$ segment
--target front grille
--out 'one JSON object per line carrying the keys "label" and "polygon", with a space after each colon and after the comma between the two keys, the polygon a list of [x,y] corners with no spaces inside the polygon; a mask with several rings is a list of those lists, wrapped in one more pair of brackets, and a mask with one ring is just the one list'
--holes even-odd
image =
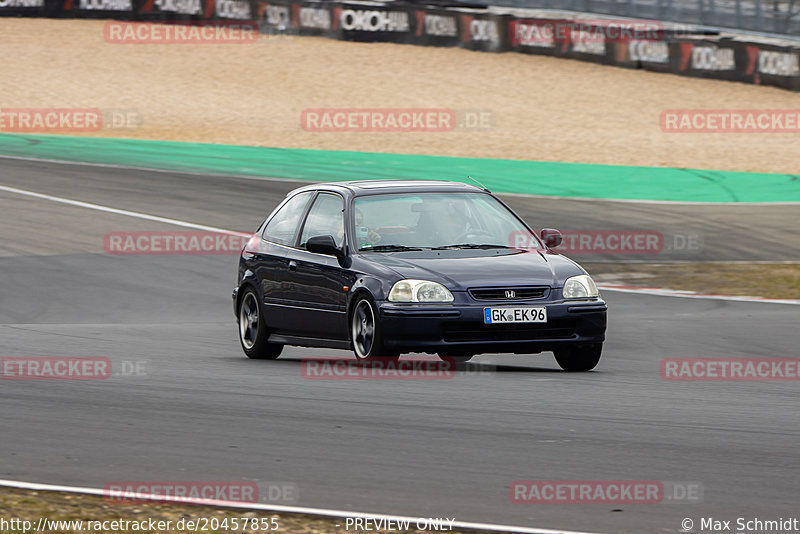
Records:
{"label": "front grille", "polygon": [[514,341],[553,339],[567,339],[575,337],[575,320],[561,320],[545,324],[524,323],[510,324],[498,324],[488,325],[478,322],[450,322],[445,324],[443,337],[446,342],[487,341],[501,341],[505,340]]}
{"label": "front grille", "polygon": [[519,300],[540,299],[544,298],[548,295],[550,288],[547,286],[531,286],[529,287],[511,287],[489,288],[482,288],[468,289],[469,293],[474,299],[479,300],[510,301]]}

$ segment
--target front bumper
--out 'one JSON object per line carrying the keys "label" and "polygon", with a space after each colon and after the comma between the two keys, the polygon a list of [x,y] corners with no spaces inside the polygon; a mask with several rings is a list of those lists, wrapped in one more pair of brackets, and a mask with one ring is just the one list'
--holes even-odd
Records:
{"label": "front bumper", "polygon": [[[479,303],[443,305],[396,304],[385,301],[378,303],[384,344],[389,349],[401,352],[432,352],[477,354],[510,352],[517,353],[534,353],[553,350],[565,344],[586,343],[595,343],[604,341],[607,320],[607,304],[600,299],[591,301],[523,302],[496,304]],[[484,324],[484,307],[522,307],[526,306],[547,307],[548,323]]]}

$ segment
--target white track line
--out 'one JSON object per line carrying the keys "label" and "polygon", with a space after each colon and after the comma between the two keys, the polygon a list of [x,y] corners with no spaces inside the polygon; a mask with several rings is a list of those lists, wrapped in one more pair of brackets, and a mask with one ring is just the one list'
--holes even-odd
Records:
{"label": "white track line", "polygon": [[[747,265],[760,264],[771,265],[775,264],[788,265],[800,264],[800,260],[705,260],[701,262],[689,260],[661,260],[654,262],[647,260],[626,260],[624,264],[642,264],[652,266],[669,266],[701,263],[705,264],[734,265]],[[619,264],[620,262],[616,260],[605,260],[599,261],[595,259],[591,259],[584,262],[588,264]]]}
{"label": "white track line", "polygon": [[[86,202],[63,198],[0,185],[0,191],[4,191],[79,207],[87,208],[114,214],[127,216],[195,229],[241,236],[249,236],[250,234],[173,219],[156,216],[127,210],[123,210]],[[644,294],[656,296],[662,296],[733,301],[799,305],[800,301],[792,300],[769,299],[756,297],[717,295],[705,295],[687,291],[672,290],[657,288],[641,288],[630,286],[607,284],[598,284],[599,288],[610,291]]]}
{"label": "white track line", "polygon": [[183,227],[219,233],[232,234],[239,236],[248,236],[253,234],[242,233],[215,227],[197,224],[180,220],[156,216],[143,213],[109,207],[91,203],[58,197],[0,185],[0,191],[4,191],[65,204],[120,215],[128,216]]}
{"label": "white track line", "polygon": [[[331,517],[346,518],[371,518],[379,520],[406,521],[414,522],[425,517],[417,517],[357,512],[329,509],[295,506],[273,505],[241,502],[198,499],[185,499],[161,495],[137,494],[136,499],[199,505],[302,514]],[[528,534],[593,534],[588,532],[512,526],[487,523],[481,523],[458,521],[453,521],[452,526],[459,529]],[[74,493],[106,497],[109,493],[102,489],[34,483],[6,480],[0,480],[0,487],[5,487],[38,491],[52,491]]]}
{"label": "white track line", "polygon": [[[138,170],[152,172],[181,174],[195,176],[217,176],[249,180],[314,183],[314,180],[307,180],[296,178],[282,178],[224,173],[161,169],[145,167],[100,163],[83,162],[64,160],[4,155],[0,155],[0,159],[4,159],[83,166]],[[497,192],[497,194],[506,196],[527,197],[548,200],[569,200],[595,202],[611,202],[665,205],[720,206],[800,206],[800,201],[758,202],[729,202],[683,201],[661,200],[576,197],[552,195],[542,195],[523,193]]]}
{"label": "white track line", "polygon": [[597,284],[597,287],[606,291],[629,293],[685,298],[717,300],[745,302],[752,302],[778,304],[800,305],[800,300],[782,299],[773,299],[761,297],[722,295],[707,295],[685,290],[672,290],[668,289],[630,286],[609,284]]}

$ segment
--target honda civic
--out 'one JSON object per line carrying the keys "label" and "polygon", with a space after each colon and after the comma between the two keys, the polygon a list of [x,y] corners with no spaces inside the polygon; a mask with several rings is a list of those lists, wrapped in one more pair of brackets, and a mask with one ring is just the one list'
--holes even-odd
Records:
{"label": "honda civic", "polygon": [[248,358],[277,359],[285,345],[353,350],[358,360],[393,359],[406,352],[429,353],[463,362],[481,353],[533,354],[552,351],[559,366],[566,371],[587,371],[599,364],[605,335],[607,307],[590,275],[575,262],[553,250],[563,239],[557,230],[545,228],[538,233],[487,189],[459,182],[378,180],[314,184],[291,191],[265,220],[241,252],[237,285],[232,295],[241,346]]}

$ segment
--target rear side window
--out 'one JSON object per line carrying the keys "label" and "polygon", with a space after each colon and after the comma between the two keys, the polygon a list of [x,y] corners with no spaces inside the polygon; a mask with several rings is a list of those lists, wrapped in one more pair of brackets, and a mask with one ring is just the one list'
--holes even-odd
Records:
{"label": "rear side window", "polygon": [[331,235],[333,238],[337,247],[341,247],[344,240],[343,207],[343,199],[335,194],[323,193],[318,196],[308,214],[301,237],[300,246],[304,248],[308,239],[312,237],[324,235]]}
{"label": "rear side window", "polygon": [[266,226],[263,233],[263,239],[276,243],[289,246],[293,245],[295,235],[299,225],[302,216],[311,197],[314,192],[308,191],[296,195],[286,202],[272,218]]}

